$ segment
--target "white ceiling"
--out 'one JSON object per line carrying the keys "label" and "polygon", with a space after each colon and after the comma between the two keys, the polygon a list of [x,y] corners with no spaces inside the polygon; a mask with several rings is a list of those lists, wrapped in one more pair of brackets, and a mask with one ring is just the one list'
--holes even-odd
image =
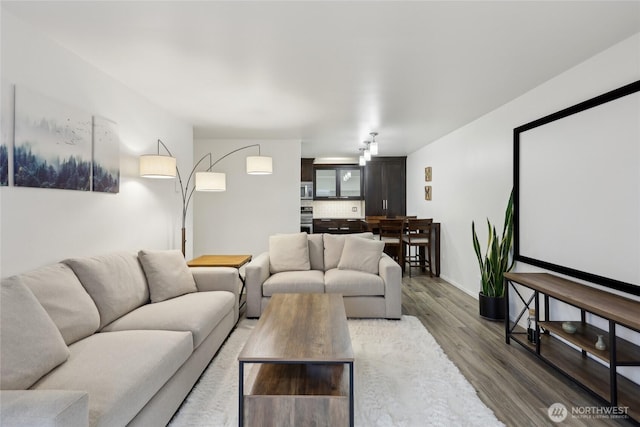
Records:
{"label": "white ceiling", "polygon": [[406,155],[518,96],[619,41],[640,31],[640,2],[478,1],[352,1],[348,2],[144,1],[75,1],[15,2],[2,0],[2,9],[34,26],[96,67],[193,125],[195,138],[294,139],[303,141],[303,157],[354,156],[370,131],[378,131],[381,155]]}

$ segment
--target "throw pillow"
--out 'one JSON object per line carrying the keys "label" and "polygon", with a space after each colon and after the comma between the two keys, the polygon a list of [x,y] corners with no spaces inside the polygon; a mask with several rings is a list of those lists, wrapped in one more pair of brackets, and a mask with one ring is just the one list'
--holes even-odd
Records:
{"label": "throw pillow", "polygon": [[346,237],[343,250],[337,269],[344,270],[355,270],[374,274],[378,274],[379,270],[379,262],[385,245],[384,241],[364,239],[359,237]]}
{"label": "throw pillow", "polygon": [[323,234],[309,234],[308,237],[309,254],[310,264],[310,269],[324,271],[324,251]]}
{"label": "throw pillow", "polygon": [[[333,234],[324,234],[324,270],[327,271],[334,268],[337,268],[340,260],[347,235]],[[374,237],[373,233],[369,232],[350,234],[347,236],[368,239],[372,240]]]}
{"label": "throw pillow", "polygon": [[287,271],[297,271],[310,270],[310,266],[309,251],[307,233],[302,233],[273,235],[269,237],[269,250],[270,272],[275,273]]}
{"label": "throw pillow", "polygon": [[154,251],[146,250],[141,250],[138,255],[148,281],[151,302],[156,303],[188,293],[197,292],[197,288],[192,274],[189,269],[181,252],[177,250],[158,250]]}
{"label": "throw pillow", "polygon": [[0,389],[24,390],[33,385],[36,381],[56,367],[67,360],[70,353],[59,330],[32,292],[15,276],[2,280],[0,298]]}
{"label": "throw pillow", "polygon": [[115,320],[141,306],[149,302],[149,292],[145,275],[139,260],[135,252],[121,251],[97,256],[68,259],[63,262],[71,268],[95,303],[100,315],[100,329]]}
{"label": "throw pillow", "polygon": [[61,332],[66,344],[69,345],[96,332],[100,324],[100,315],[96,305],[75,274],[70,267],[62,263],[58,263],[26,272],[19,276],[20,280],[36,297]]}

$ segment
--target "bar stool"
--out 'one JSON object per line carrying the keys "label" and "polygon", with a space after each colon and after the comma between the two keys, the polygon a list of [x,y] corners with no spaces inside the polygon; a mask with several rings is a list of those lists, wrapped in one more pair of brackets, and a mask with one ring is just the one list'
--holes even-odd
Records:
{"label": "bar stool", "polygon": [[390,248],[394,250],[395,254],[386,252],[395,259],[400,266],[404,269],[403,248],[403,242],[402,240],[404,232],[404,220],[400,219],[379,219],[380,235],[380,240],[385,242],[385,249]]}
{"label": "bar stool", "polygon": [[[404,260],[409,266],[409,274],[411,278],[411,267],[428,267],[430,277],[433,277],[431,265],[431,246],[430,242],[432,219],[413,219],[409,218],[407,221],[407,233],[403,235],[403,243],[406,248],[404,252],[405,253]],[[415,248],[415,252],[412,256],[411,247]]]}

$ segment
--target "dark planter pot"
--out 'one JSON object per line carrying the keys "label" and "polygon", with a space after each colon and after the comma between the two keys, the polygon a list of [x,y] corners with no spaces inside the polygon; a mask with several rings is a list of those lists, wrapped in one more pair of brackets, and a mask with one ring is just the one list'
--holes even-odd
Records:
{"label": "dark planter pot", "polygon": [[491,320],[504,320],[505,316],[505,297],[488,297],[481,293],[479,293],[479,310],[480,316],[486,319]]}

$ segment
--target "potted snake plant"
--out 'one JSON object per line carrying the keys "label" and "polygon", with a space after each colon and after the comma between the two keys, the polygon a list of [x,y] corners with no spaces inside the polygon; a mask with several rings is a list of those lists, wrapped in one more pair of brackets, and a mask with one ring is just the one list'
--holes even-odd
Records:
{"label": "potted snake plant", "polygon": [[514,263],[511,251],[513,240],[513,192],[512,190],[506,209],[502,235],[498,236],[495,226],[487,218],[488,234],[487,250],[483,256],[476,232],[475,223],[472,221],[472,229],[473,245],[478,261],[481,274],[481,290],[479,294],[479,306],[480,316],[492,320],[504,320],[505,312],[505,306],[504,295],[505,291],[504,282],[504,274],[513,268]]}

